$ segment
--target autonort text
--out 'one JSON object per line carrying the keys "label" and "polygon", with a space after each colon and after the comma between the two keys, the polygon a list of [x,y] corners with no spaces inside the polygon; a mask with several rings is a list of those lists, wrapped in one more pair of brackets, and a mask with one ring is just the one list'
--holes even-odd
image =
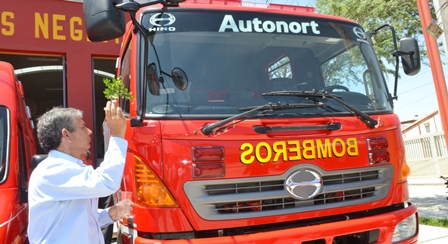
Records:
{"label": "autonort text", "polygon": [[318,35],[320,34],[320,30],[318,30],[319,25],[315,21],[305,22],[297,22],[293,21],[289,23],[285,21],[273,21],[267,20],[263,21],[256,18],[249,20],[239,20],[237,24],[232,15],[225,15],[220,27],[219,32],[224,32],[228,31],[237,32],[255,32],[259,33],[263,32],[270,33],[292,33],[296,34],[300,33],[307,34],[311,30],[312,33]]}
{"label": "autonort text", "polygon": [[249,143],[243,143],[240,147],[241,152],[240,159],[243,164],[250,164],[256,161],[262,163],[273,162],[277,162],[280,158],[284,161],[295,161],[303,159],[309,160],[314,159],[322,159],[334,157],[340,158],[346,155],[351,156],[358,156],[358,146],[356,138],[348,138],[345,140],[339,138],[334,139],[314,140],[305,140],[301,141],[297,140],[283,141],[277,141],[270,144],[266,142],[260,142],[255,144]]}

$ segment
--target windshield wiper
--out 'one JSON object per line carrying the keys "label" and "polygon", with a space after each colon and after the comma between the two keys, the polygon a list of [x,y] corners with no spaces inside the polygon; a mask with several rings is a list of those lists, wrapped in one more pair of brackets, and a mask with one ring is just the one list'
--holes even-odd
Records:
{"label": "windshield wiper", "polygon": [[370,128],[373,129],[378,123],[378,122],[365,113],[359,110],[347,103],[339,99],[341,97],[330,93],[326,91],[317,91],[313,90],[311,91],[285,91],[269,92],[261,94],[264,96],[293,96],[309,98],[315,98],[330,99],[334,101],[341,105],[358,118]]}
{"label": "windshield wiper", "polygon": [[[274,104],[269,103],[267,104],[271,104],[272,111],[273,110],[281,110],[299,108],[309,108],[322,107],[326,106],[323,102],[319,102],[311,104],[307,104],[303,103],[292,104],[286,103],[284,104],[280,102],[278,102]],[[252,106],[248,107],[244,107],[239,109],[240,111],[244,111],[251,110],[257,108],[256,106]]]}
{"label": "windshield wiper", "polygon": [[322,107],[326,105],[321,102],[314,104],[283,104],[279,102],[274,104],[268,103],[264,105],[253,107],[246,107],[238,109],[242,111],[248,110],[247,111],[213,123],[209,123],[202,127],[200,129],[204,135],[208,135],[212,133],[212,132],[216,132],[216,129],[225,125],[234,120],[239,120],[239,122],[245,119],[247,115],[251,114],[258,111],[262,111],[260,113],[272,112],[276,110],[280,110],[298,108]]}

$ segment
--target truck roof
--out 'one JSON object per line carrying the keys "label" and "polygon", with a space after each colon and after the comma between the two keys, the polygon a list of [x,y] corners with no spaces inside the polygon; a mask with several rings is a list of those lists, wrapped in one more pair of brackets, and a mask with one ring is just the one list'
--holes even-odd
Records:
{"label": "truck roof", "polygon": [[286,14],[298,15],[310,17],[321,18],[325,18],[329,19],[342,21],[356,23],[356,22],[350,19],[338,16],[316,13],[314,7],[307,6],[303,6],[280,4],[266,3],[256,2],[252,2],[237,0],[187,0],[184,2],[182,2],[178,5],[183,8],[215,9],[222,10],[224,5],[226,10],[237,10],[254,11],[258,12],[262,10],[262,12],[268,12]]}
{"label": "truck roof", "polygon": [[10,63],[2,61],[0,61],[0,82],[1,90],[6,93],[10,93],[14,94],[15,93],[11,90],[14,90],[14,87],[12,87],[10,82],[6,82],[9,81],[13,81],[17,82],[17,78],[14,72],[14,68],[13,67]]}

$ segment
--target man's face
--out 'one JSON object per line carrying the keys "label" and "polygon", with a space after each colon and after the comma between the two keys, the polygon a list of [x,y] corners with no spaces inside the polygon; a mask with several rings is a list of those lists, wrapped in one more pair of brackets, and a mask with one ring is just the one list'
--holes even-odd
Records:
{"label": "man's face", "polygon": [[70,150],[72,155],[76,155],[76,157],[80,157],[80,155],[90,148],[90,144],[92,131],[88,128],[86,127],[85,123],[81,117],[76,117],[75,130],[72,132],[68,132],[68,135],[70,139],[71,143],[69,144]]}

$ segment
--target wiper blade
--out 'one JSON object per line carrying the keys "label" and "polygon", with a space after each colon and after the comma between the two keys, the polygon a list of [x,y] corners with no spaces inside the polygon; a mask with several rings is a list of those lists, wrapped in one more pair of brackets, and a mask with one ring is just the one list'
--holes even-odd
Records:
{"label": "wiper blade", "polygon": [[340,98],[341,97],[333,94],[330,94],[329,92],[321,90],[321,91],[312,90],[310,91],[278,91],[262,93],[262,96],[289,96],[308,97],[317,97],[324,98],[330,96],[330,95],[334,97]]}
{"label": "wiper blade", "polygon": [[204,135],[208,135],[214,131],[217,128],[229,123],[230,122],[237,119],[241,119],[245,117],[247,115],[257,111],[263,110],[273,111],[272,106],[272,102],[267,104],[255,107],[247,111],[230,117],[216,122],[214,123],[209,123],[204,126],[200,129]]}
{"label": "wiper blade", "polygon": [[240,120],[240,121],[245,119],[247,115],[251,114],[257,111],[261,111],[261,113],[272,112],[276,110],[280,110],[298,108],[322,107],[326,105],[321,102],[314,104],[283,104],[279,102],[274,104],[270,103],[264,105],[251,107],[245,107],[238,109],[241,111],[247,111],[216,122],[207,124],[200,129],[204,135],[208,135],[213,132],[218,128],[223,126],[234,120]]}
{"label": "wiper blade", "polygon": [[315,98],[330,99],[335,101],[342,106],[352,113],[370,128],[373,129],[378,123],[378,122],[365,113],[359,110],[347,103],[339,99],[341,97],[330,93],[326,91],[317,91],[313,90],[311,91],[282,91],[263,93],[262,96],[293,96],[309,98]]}
{"label": "wiper blade", "polygon": [[[322,102],[319,102],[311,104],[302,103],[292,104],[283,104],[279,102],[278,102],[274,104],[271,104],[271,109],[274,110],[281,110],[299,108],[308,108],[323,107],[326,105]],[[249,110],[256,108],[255,106],[250,106],[252,107],[244,107],[239,109],[240,111],[244,111]]]}

